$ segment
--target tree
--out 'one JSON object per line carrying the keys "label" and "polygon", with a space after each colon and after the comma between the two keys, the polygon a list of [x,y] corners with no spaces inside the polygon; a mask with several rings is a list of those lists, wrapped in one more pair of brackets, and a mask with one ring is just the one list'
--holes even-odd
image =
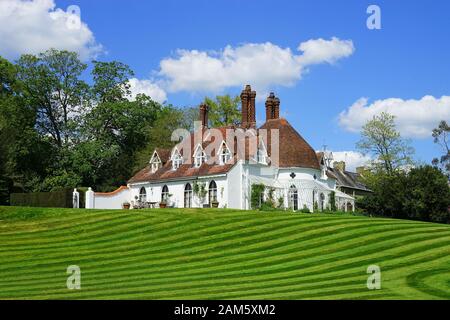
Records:
{"label": "tree", "polygon": [[97,103],[116,102],[128,100],[131,93],[129,79],[135,74],[129,67],[129,66],[120,62],[116,61],[107,62],[93,61],[94,67],[92,73],[94,84],[92,87],[92,91]]}
{"label": "tree", "polygon": [[27,190],[30,186],[30,182],[38,180],[45,175],[46,168],[52,160],[51,153],[51,147],[45,137],[42,137],[35,131],[36,113],[34,108],[26,104],[23,95],[22,84],[17,77],[17,67],[8,61],[0,57],[0,78],[1,82],[0,93],[0,184],[3,191],[0,202],[6,203],[8,199],[13,187]]}
{"label": "tree", "polygon": [[433,129],[432,135],[434,139],[434,142],[441,146],[443,151],[443,155],[439,158],[433,159],[433,165],[437,166],[440,164],[447,175],[450,179],[450,140],[449,142],[450,127],[447,122],[443,120],[439,124],[437,128]]}
{"label": "tree", "polygon": [[69,143],[71,140],[76,138],[78,131],[79,116],[89,99],[88,94],[88,85],[80,79],[81,75],[88,66],[80,61],[78,56],[75,52],[61,51],[51,49],[37,56],[33,55],[22,55],[18,61],[17,65],[18,71],[18,79],[22,82],[24,95],[27,105],[33,107],[37,113],[36,124],[40,134],[44,136],[50,136],[54,144],[59,148]]}
{"label": "tree", "polygon": [[365,181],[373,192],[358,201],[358,206],[368,212],[373,214],[402,219],[409,219],[449,223],[450,221],[450,215],[447,209],[450,204],[450,190],[445,175],[439,170],[431,166],[420,166],[422,167],[413,168],[407,173],[403,171],[398,171],[391,174],[384,172],[373,173],[368,176]]}
{"label": "tree", "polygon": [[217,96],[213,99],[206,97],[204,101],[209,107],[209,122],[212,127],[217,127],[229,125],[238,125],[241,120],[241,114],[239,109],[240,97],[238,96],[232,97],[229,95],[225,95],[221,96]]}
{"label": "tree", "polygon": [[450,204],[450,189],[448,183],[447,177],[438,169],[428,165],[412,169],[408,174],[406,189],[406,193],[405,210],[410,218],[426,221],[430,221],[450,223],[450,214],[448,211]]}
{"label": "tree", "polygon": [[380,115],[374,117],[363,126],[361,134],[361,139],[357,143],[357,148],[364,154],[372,154],[376,159],[372,165],[378,170],[382,170],[389,174],[406,165],[412,164],[412,156],[414,152],[413,148],[409,145],[409,141],[402,138],[396,129],[394,121],[395,117],[383,111]]}
{"label": "tree", "polygon": [[142,149],[138,150],[135,154],[135,158],[133,171],[135,172],[141,169],[146,165],[147,165],[153,152],[157,147],[162,148],[171,148],[178,142],[171,140],[172,133],[177,129],[182,129],[191,130],[192,124],[188,121],[186,121],[185,114],[185,109],[179,109],[169,105],[167,105],[162,107],[153,123],[149,123],[146,129],[146,139]]}

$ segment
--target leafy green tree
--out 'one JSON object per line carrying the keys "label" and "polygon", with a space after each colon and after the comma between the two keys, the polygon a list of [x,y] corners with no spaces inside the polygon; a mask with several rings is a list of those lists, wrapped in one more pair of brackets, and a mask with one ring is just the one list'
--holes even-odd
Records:
{"label": "leafy green tree", "polygon": [[240,100],[239,96],[232,97],[229,95],[225,95],[221,96],[217,96],[213,99],[206,97],[204,101],[209,107],[209,122],[212,127],[217,127],[229,125],[238,125],[241,120],[241,115],[239,107]]}
{"label": "leafy green tree", "polygon": [[[80,159],[83,159],[82,155],[88,156],[85,161],[90,164],[90,168],[86,172],[90,177],[85,176],[85,180],[88,179],[92,186],[107,185],[119,185],[125,183],[130,176],[134,167],[135,154],[149,143],[148,129],[152,127],[162,108],[160,104],[143,95],[138,95],[135,101],[122,101],[101,103],[93,108],[87,117],[85,125],[85,134],[86,140],[81,143],[76,150]],[[95,181],[89,180],[95,178]]]}
{"label": "leafy green tree", "polygon": [[131,93],[129,79],[135,74],[127,65],[117,61],[107,62],[93,61],[94,67],[92,73],[94,83],[92,87],[92,91],[97,103],[118,102],[127,100]]}
{"label": "leafy green tree", "polygon": [[358,206],[368,212],[373,214],[403,219],[409,219],[450,223],[450,215],[447,209],[450,204],[450,190],[448,185],[446,176],[439,170],[431,166],[422,166],[420,167],[411,169],[408,173],[404,171],[398,171],[391,174],[384,172],[372,173],[365,181],[373,192],[358,201]]}
{"label": "leafy green tree", "polygon": [[448,211],[450,204],[450,189],[448,183],[447,177],[438,169],[428,165],[414,168],[408,173],[408,177],[406,183],[406,193],[405,210],[410,218],[419,220],[441,222],[450,223],[450,214]]}
{"label": "leafy green tree", "polygon": [[52,142],[59,148],[63,147],[77,137],[78,131],[79,116],[89,101],[88,95],[89,91],[88,85],[80,78],[87,65],[81,62],[77,54],[73,52],[55,50],[51,49],[37,56],[33,55],[22,55],[17,63],[18,73],[17,75],[23,86],[23,92],[27,105],[35,109],[37,115],[36,120],[36,127],[41,135],[51,137]]}
{"label": "leafy green tree", "polygon": [[412,156],[415,150],[410,146],[409,141],[402,138],[396,129],[394,121],[395,117],[383,111],[381,114],[375,116],[362,127],[361,138],[357,143],[357,148],[364,154],[370,154],[376,158],[372,165],[378,170],[383,170],[389,174],[390,174],[406,165],[412,165]]}
{"label": "leafy green tree", "polygon": [[183,129],[190,130],[191,123],[185,119],[185,109],[179,109],[169,105],[162,107],[153,123],[146,128],[146,143],[144,147],[137,152],[136,151],[135,165],[133,169],[134,172],[141,169],[147,165],[153,152],[157,147],[162,148],[171,148],[178,142],[171,140],[172,133],[177,129]]}
{"label": "leafy green tree", "polygon": [[439,124],[437,128],[433,129],[432,135],[435,143],[441,146],[443,154],[440,158],[433,159],[433,165],[437,166],[440,165],[450,179],[450,127],[447,122],[443,120]]}
{"label": "leafy green tree", "polygon": [[35,131],[36,113],[34,108],[26,104],[22,89],[22,84],[17,77],[17,67],[8,61],[0,57],[0,75],[1,81],[0,98],[0,184],[3,191],[2,201],[4,204],[8,200],[12,187],[27,190],[35,188],[30,183],[30,181],[35,181],[45,176],[47,167],[52,161],[51,145],[46,137],[42,137]]}

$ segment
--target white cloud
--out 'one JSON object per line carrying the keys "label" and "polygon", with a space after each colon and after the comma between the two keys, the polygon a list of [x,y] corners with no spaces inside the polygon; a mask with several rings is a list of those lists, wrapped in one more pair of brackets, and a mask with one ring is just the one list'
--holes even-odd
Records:
{"label": "white cloud", "polygon": [[347,171],[356,172],[356,168],[361,166],[368,165],[371,160],[372,160],[370,156],[361,154],[361,153],[353,151],[333,151],[333,162],[336,161],[345,161],[346,165],[346,169]]}
{"label": "white cloud", "polygon": [[326,62],[332,64],[338,60],[342,58],[350,56],[354,52],[354,48],[353,44],[351,40],[340,40],[334,36],[331,40],[318,39],[314,39],[304,42],[299,45],[298,50],[304,52],[298,59],[302,65],[308,65],[322,63]]}
{"label": "white cloud", "polygon": [[130,89],[132,93],[133,100],[137,94],[145,94],[151,97],[153,100],[161,103],[167,100],[167,96],[165,91],[157,84],[152,82],[149,80],[140,80],[136,78],[129,79]]}
{"label": "white cloud", "polygon": [[56,7],[54,0],[0,0],[0,54],[10,59],[16,58],[21,54],[27,53],[34,54],[45,51],[51,48],[74,51],[80,54],[81,59],[86,60],[94,57],[102,52],[102,46],[96,43],[93,33],[85,23],[79,20],[77,27],[69,23],[74,20],[74,15],[61,9]]}
{"label": "white cloud", "polygon": [[339,125],[350,132],[359,132],[362,126],[375,115],[379,114],[384,111],[394,115],[397,128],[404,137],[421,138],[430,138],[432,129],[436,127],[440,121],[450,119],[450,96],[443,96],[439,99],[432,96],[425,96],[418,100],[411,99],[407,100],[396,98],[390,98],[373,102],[372,104],[368,104],[368,98],[362,98],[358,100],[346,110],[340,113],[339,118]]}
{"label": "white cloud", "polygon": [[307,41],[300,44],[298,48],[301,54],[294,54],[290,48],[282,48],[269,42],[263,43],[248,43],[236,47],[228,46],[218,52],[209,52],[194,50],[178,50],[175,57],[163,59],[160,63],[160,70],[157,74],[165,81],[168,91],[173,92],[181,91],[212,92],[218,92],[229,87],[251,84],[257,91],[262,92],[275,85],[290,86],[295,84],[310,65],[322,63],[333,63],[342,58],[350,56],[355,50],[351,40],[340,40],[336,37],[330,40],[316,39]]}

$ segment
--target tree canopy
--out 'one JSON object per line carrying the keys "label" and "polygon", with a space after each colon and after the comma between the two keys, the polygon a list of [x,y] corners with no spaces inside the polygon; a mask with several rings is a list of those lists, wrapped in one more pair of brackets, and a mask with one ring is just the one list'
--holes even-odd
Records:
{"label": "tree canopy", "polygon": [[90,186],[100,191],[109,191],[126,182],[134,172],[147,164],[155,146],[172,146],[171,130],[181,127],[188,127],[185,117],[187,110],[161,104],[142,94],[131,99],[129,79],[135,74],[127,65],[117,61],[106,62],[94,61],[89,75],[87,64],[82,63],[75,52],[52,50],[36,55],[23,55],[14,63],[0,57],[0,203],[8,203],[9,193],[14,190],[35,191],[48,191],[68,187]]}
{"label": "tree canopy", "polygon": [[396,129],[394,121],[395,117],[383,111],[381,114],[375,116],[363,126],[361,133],[361,139],[357,142],[356,147],[364,154],[371,154],[375,159],[372,164],[375,170],[382,170],[389,174],[408,165],[412,165],[412,156],[415,150],[409,145],[409,141],[402,138],[400,134]]}

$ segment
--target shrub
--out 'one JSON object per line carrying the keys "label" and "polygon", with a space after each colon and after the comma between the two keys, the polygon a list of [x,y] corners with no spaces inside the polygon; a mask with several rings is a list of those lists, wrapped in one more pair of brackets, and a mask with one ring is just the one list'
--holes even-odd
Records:
{"label": "shrub", "polygon": [[311,213],[311,212],[307,206],[305,204],[302,209],[299,211],[302,213]]}
{"label": "shrub", "polygon": [[336,206],[335,191],[332,191],[329,198],[329,207],[332,212],[336,211],[337,210]]}
{"label": "shrub", "polygon": [[48,192],[22,193],[12,193],[10,197],[10,204],[13,206],[41,207],[50,207],[69,208],[73,208],[73,189],[63,189],[63,190]]}
{"label": "shrub", "polygon": [[261,207],[263,203],[263,202],[261,199],[263,194],[265,190],[265,185],[263,184],[252,184],[251,189],[251,205],[253,209],[256,209]]}

